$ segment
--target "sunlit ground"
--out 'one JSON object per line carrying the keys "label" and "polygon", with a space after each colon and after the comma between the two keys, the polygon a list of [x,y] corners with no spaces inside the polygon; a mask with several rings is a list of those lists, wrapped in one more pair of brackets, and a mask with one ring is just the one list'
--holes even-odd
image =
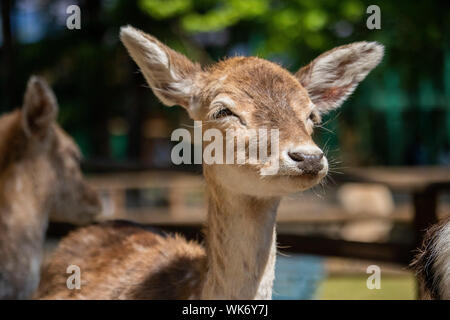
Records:
{"label": "sunlit ground", "polygon": [[337,299],[342,300],[377,300],[381,299],[386,300],[412,300],[416,299],[416,286],[414,277],[410,275],[385,276],[381,278],[381,288],[369,290],[366,285],[367,275],[356,275],[354,276],[332,276],[327,278],[319,284],[317,291],[316,299],[335,300]]}
{"label": "sunlit ground", "polygon": [[[352,259],[322,257],[310,255],[291,255],[287,256],[279,256],[277,260],[276,275],[273,299],[281,299],[348,300],[407,300],[416,299],[416,284],[413,274],[403,266],[394,264]],[[367,280],[373,273],[367,274],[367,266],[376,265],[381,269],[380,289],[368,289]]]}

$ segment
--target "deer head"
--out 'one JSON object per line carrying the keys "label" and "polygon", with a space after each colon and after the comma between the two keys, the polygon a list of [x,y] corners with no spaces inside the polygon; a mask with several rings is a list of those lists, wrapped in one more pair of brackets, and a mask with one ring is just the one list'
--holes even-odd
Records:
{"label": "deer head", "polygon": [[[357,86],[380,61],[383,55],[383,46],[374,42],[358,42],[336,48],[321,55],[294,74],[271,62],[255,57],[235,57],[224,60],[206,68],[202,68],[184,56],[172,50],[150,35],[127,25],[121,29],[121,39],[128,51],[139,67],[155,95],[167,106],[179,105],[185,108],[192,119],[202,121],[203,129],[216,128],[225,135],[226,131],[232,129],[239,135],[246,135],[250,129],[277,129],[279,133],[278,152],[270,153],[256,164],[204,165],[204,172],[207,179],[237,192],[257,196],[278,196],[310,188],[316,184],[328,173],[328,162],[322,151],[313,141],[311,136],[315,125],[320,123],[321,115],[338,108]],[[263,175],[262,171],[272,157],[276,157],[279,164],[279,170],[274,175]]]}
{"label": "deer head", "polygon": [[8,172],[21,172],[27,181],[21,183],[31,185],[34,193],[38,195],[38,199],[46,199],[44,204],[53,220],[82,224],[90,221],[101,212],[100,203],[97,193],[84,180],[80,168],[81,153],[74,141],[61,128],[56,122],[58,107],[56,99],[52,91],[43,79],[34,76],[28,81],[22,109],[9,115],[3,116],[5,134],[0,144],[0,148],[7,155],[0,164],[0,176],[6,177]]}

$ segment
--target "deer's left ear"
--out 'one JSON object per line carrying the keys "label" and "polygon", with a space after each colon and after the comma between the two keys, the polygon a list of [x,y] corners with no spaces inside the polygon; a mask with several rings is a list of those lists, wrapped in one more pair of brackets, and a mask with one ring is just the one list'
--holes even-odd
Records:
{"label": "deer's left ear", "polygon": [[58,111],[58,105],[54,93],[44,79],[33,75],[28,82],[24,98],[22,110],[22,126],[26,136],[30,138],[33,137],[44,138],[47,134],[49,129],[56,120]]}
{"label": "deer's left ear", "polygon": [[318,57],[309,64],[298,71],[295,75],[300,82],[307,91],[311,99],[317,108],[321,113],[326,113],[340,106],[355,89],[360,82],[365,78],[370,71],[378,65],[383,56],[384,48],[381,44],[374,42],[358,42],[347,45],[338,47],[332,50],[326,52]]}

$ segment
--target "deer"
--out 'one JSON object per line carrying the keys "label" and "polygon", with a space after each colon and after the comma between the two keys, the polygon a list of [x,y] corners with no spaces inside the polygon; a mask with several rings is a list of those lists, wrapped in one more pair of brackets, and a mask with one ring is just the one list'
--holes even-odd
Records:
{"label": "deer", "polygon": [[419,289],[421,298],[428,300],[450,300],[450,217],[447,217],[427,229],[421,246],[417,251],[415,258],[410,266],[415,272],[416,276],[419,281]]}
{"label": "deer", "polygon": [[[383,57],[384,47],[376,42],[358,42],[338,47],[321,55],[293,74],[279,65],[257,57],[230,57],[205,68],[168,47],[152,36],[131,26],[123,26],[120,32],[120,38],[132,58],[136,62],[152,91],[166,107],[177,105],[185,108],[191,118],[202,123],[202,129],[216,129],[222,132],[231,129],[242,135],[252,128],[276,128],[279,132],[279,152],[268,154],[257,163],[231,164],[203,164],[203,174],[205,179],[208,204],[204,244],[185,240],[182,236],[150,231],[140,225],[123,221],[112,221],[79,229],[63,239],[51,258],[43,268],[42,279],[36,298],[41,299],[271,299],[276,257],[276,216],[277,208],[283,196],[309,189],[318,184],[328,173],[328,162],[323,152],[312,140],[314,126],[319,125],[321,116],[339,107]],[[66,286],[67,276],[64,272],[69,263],[80,267],[80,290],[68,290]],[[279,161],[279,171],[270,175],[263,175],[262,171],[273,156]],[[247,154],[248,145],[247,140],[244,147]]]}
{"label": "deer", "polygon": [[29,299],[37,287],[40,277],[40,268],[43,257],[45,236],[49,219],[76,224],[85,224],[93,221],[101,211],[101,203],[97,193],[84,179],[80,169],[81,152],[75,143],[56,122],[58,107],[54,94],[44,79],[33,75],[28,81],[22,107],[0,117],[0,299]]}

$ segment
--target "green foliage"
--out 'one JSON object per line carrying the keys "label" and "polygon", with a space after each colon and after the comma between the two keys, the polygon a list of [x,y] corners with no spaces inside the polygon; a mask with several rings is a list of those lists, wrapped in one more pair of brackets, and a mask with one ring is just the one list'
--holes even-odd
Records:
{"label": "green foliage", "polygon": [[364,5],[361,1],[355,0],[348,0],[346,1],[342,1],[339,8],[343,18],[345,18],[353,22],[356,22],[360,20],[364,15],[366,11],[367,5],[365,7]]}
{"label": "green foliage", "polygon": [[165,19],[170,18],[188,11],[192,6],[192,0],[139,0],[139,6],[143,11],[147,13],[151,16],[156,19]]}
{"label": "green foliage", "polygon": [[182,17],[181,24],[184,30],[191,33],[196,32],[217,31],[234,25],[243,20],[260,17],[268,12],[268,2],[259,0],[248,0],[246,1],[234,0],[228,1],[218,1],[217,6],[203,14],[195,12],[191,12]]}

